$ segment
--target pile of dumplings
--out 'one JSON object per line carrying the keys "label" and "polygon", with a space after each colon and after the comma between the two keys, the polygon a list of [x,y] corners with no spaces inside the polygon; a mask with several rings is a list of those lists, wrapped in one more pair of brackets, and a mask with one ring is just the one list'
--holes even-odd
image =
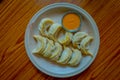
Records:
{"label": "pile of dumplings", "polygon": [[87,49],[88,43],[90,43],[93,39],[94,38],[88,35],[88,34],[84,32],[79,32],[81,31],[74,33],[68,32],[63,29],[61,24],[55,23],[54,22],[52,19],[48,18],[43,18],[45,19],[42,19],[40,23],[38,28],[40,33],[40,35],[35,35],[33,36],[35,40],[37,43],[36,47],[34,48],[32,52],[33,54],[37,54],[50,59],[51,60],[52,60],[58,63],[72,66],[76,66],[80,64],[81,58],[82,60],[83,55],[86,56],[88,55],[93,56],[91,52],[90,53],[88,47]]}

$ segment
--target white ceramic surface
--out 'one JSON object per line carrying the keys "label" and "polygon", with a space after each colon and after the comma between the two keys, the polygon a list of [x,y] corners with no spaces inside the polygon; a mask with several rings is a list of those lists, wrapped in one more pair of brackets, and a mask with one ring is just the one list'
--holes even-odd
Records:
{"label": "white ceramic surface", "polygon": [[[63,77],[68,77],[73,76],[84,71],[84,70],[88,68],[95,58],[97,54],[99,47],[99,33],[96,25],[93,19],[92,18],[86,11],[79,7],[75,5],[67,3],[54,3],[56,4],[52,4],[47,6],[43,8],[34,15],[30,21],[27,27],[25,34],[25,46],[27,54],[31,61],[38,69],[44,73],[45,73],[51,76],[65,78]],[[55,22],[60,23],[62,19],[61,19],[65,12],[72,11],[70,10],[74,10],[79,12],[82,18],[82,25],[80,31],[82,31],[86,32],[94,38],[93,42],[91,43],[89,47],[91,52],[93,53],[94,57],[92,58],[89,56],[83,57],[82,61],[81,61],[80,65],[79,65],[76,67],[65,66],[61,66],[52,62],[49,61],[41,57],[39,58],[33,55],[32,52],[33,48],[35,48],[36,44],[34,38],[33,40],[33,35],[38,34],[39,34],[38,25],[39,24],[41,19],[46,18],[50,18],[54,20]]]}

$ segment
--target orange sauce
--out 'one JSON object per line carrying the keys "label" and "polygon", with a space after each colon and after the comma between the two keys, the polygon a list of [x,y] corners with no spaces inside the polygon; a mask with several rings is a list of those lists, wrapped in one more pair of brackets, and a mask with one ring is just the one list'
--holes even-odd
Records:
{"label": "orange sauce", "polygon": [[81,23],[80,18],[77,14],[73,13],[68,13],[70,14],[65,15],[63,19],[63,25],[66,29],[70,30],[74,30],[78,28],[80,25],[80,21]]}

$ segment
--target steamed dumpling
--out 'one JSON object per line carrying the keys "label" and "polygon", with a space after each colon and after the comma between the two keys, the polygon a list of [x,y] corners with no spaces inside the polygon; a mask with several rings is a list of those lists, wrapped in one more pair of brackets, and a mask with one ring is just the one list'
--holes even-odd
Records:
{"label": "steamed dumpling", "polygon": [[88,36],[86,37],[81,41],[80,46],[78,46],[78,47],[84,55],[91,55],[92,57],[92,55],[89,51],[88,53],[88,49],[86,48],[88,44],[89,43],[94,39],[90,36]]}
{"label": "steamed dumpling", "polygon": [[39,25],[39,28],[41,35],[46,36],[48,36],[48,30],[50,26],[54,23],[53,20],[52,20],[49,18],[45,18],[43,19],[42,19]]}
{"label": "steamed dumpling", "polygon": [[52,38],[54,41],[56,38],[56,36],[61,29],[62,28],[60,24],[56,23],[55,23],[53,24],[52,24],[50,28],[48,33],[50,38]]}
{"label": "steamed dumpling", "polygon": [[86,37],[82,40],[80,44],[86,47],[88,44],[89,43],[94,39],[92,38],[94,37],[88,36]]}
{"label": "steamed dumpling", "polygon": [[64,49],[59,60],[57,62],[62,64],[66,64],[70,59],[72,55],[72,50],[69,48],[68,47],[64,47]]}
{"label": "steamed dumpling", "polygon": [[67,45],[71,42],[73,34],[69,32],[65,32],[65,34],[64,35],[59,37],[58,40],[61,44],[66,45]]}
{"label": "steamed dumpling", "polygon": [[77,49],[72,49],[73,51],[72,56],[69,62],[68,63],[69,65],[74,66],[78,65],[80,62],[82,58],[82,56],[81,52]]}
{"label": "steamed dumpling", "polygon": [[48,42],[44,51],[43,52],[43,56],[46,57],[50,57],[54,49],[54,46],[53,41],[48,39]]}
{"label": "steamed dumpling", "polygon": [[46,38],[43,37],[38,35],[35,35],[33,36],[36,41],[37,41],[37,45],[35,49],[33,49],[32,53],[36,53],[41,54],[44,50],[46,46],[46,41],[47,43]]}
{"label": "steamed dumpling", "polygon": [[57,41],[55,44],[55,48],[53,52],[52,53],[51,57],[49,57],[53,60],[57,61],[59,58],[62,52],[62,47]]}
{"label": "steamed dumpling", "polygon": [[88,34],[84,32],[79,32],[75,33],[72,39],[73,46],[76,47],[77,47],[78,44],[80,44],[81,40],[87,36]]}

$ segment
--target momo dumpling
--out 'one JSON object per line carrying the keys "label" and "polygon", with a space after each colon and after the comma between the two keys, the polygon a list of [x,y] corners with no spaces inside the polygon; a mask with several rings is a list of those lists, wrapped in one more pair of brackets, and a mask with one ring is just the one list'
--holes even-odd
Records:
{"label": "momo dumpling", "polygon": [[79,47],[78,45],[78,47],[84,55],[91,55],[93,54],[90,54],[90,51],[89,53],[87,48],[86,48],[89,42],[90,43],[93,39],[93,37],[89,36],[85,37],[81,42]]}
{"label": "momo dumpling", "polygon": [[46,36],[48,35],[48,30],[50,26],[54,23],[53,20],[52,20],[49,18],[45,18],[43,19],[42,19],[39,25],[39,28],[41,35]]}
{"label": "momo dumpling", "polygon": [[50,28],[48,33],[49,37],[53,39],[54,41],[56,38],[56,36],[58,33],[62,28],[63,27],[59,24],[57,23],[53,23],[55,24],[52,24]]}
{"label": "momo dumpling", "polygon": [[86,47],[88,44],[89,43],[94,39],[90,36],[85,37],[81,42],[80,45]]}
{"label": "momo dumpling", "polygon": [[87,36],[88,34],[84,32],[79,32],[75,33],[72,39],[73,46],[75,46],[76,47],[79,43],[80,45],[81,40]]}
{"label": "momo dumpling", "polygon": [[72,49],[73,53],[72,52],[72,56],[69,62],[67,63],[72,66],[77,66],[80,62],[82,58],[82,56],[81,52],[77,49]]}
{"label": "momo dumpling", "polygon": [[59,60],[57,62],[62,64],[66,64],[70,59],[72,55],[72,50],[70,48],[66,47],[64,47],[64,49],[61,55]]}
{"label": "momo dumpling", "polygon": [[43,37],[38,35],[35,35],[33,36],[36,41],[37,41],[37,45],[35,49],[33,49],[32,53],[36,53],[41,54],[44,50],[46,46],[46,41],[47,43],[46,38]]}
{"label": "momo dumpling", "polygon": [[62,47],[57,41],[55,44],[55,48],[53,52],[52,53],[51,58],[50,56],[51,59],[56,61],[57,60],[58,60],[62,52]]}
{"label": "momo dumpling", "polygon": [[53,41],[48,39],[48,42],[44,51],[43,52],[43,56],[46,57],[50,57],[52,53],[52,52],[54,49],[54,45]]}
{"label": "momo dumpling", "polygon": [[62,36],[58,38],[58,40],[61,44],[66,45],[67,45],[71,42],[73,34],[69,32],[64,32],[66,33]]}

